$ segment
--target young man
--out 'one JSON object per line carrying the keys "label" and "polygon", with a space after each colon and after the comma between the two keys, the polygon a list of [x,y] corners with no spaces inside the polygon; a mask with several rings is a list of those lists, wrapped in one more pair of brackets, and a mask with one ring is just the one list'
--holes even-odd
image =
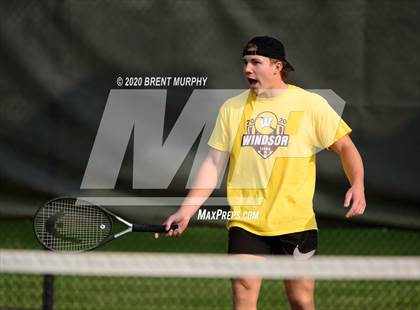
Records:
{"label": "young man", "polygon": [[[227,193],[231,208],[237,216],[229,221],[229,253],[257,258],[262,255],[274,254],[299,256],[307,259],[315,253],[317,244],[317,228],[312,203],[315,185],[315,148],[327,148],[337,153],[351,185],[344,198],[344,207],[352,206],[346,214],[347,218],[363,214],[365,208],[363,164],[360,155],[348,135],[351,130],[321,96],[285,83],[288,71],[295,70],[286,59],[283,44],[272,37],[254,37],[245,47],[243,53],[244,71],[250,90],[226,101],[220,110],[213,133],[209,141],[210,151],[199,171],[194,188],[189,193],[180,209],[166,220],[165,225],[178,224],[180,228],[168,232],[167,236],[179,236],[186,228],[190,219],[214,190],[228,160],[230,160],[227,182]],[[287,295],[292,309],[314,309],[314,279],[284,280]],[[261,282],[258,278],[232,279],[234,309],[256,309]],[[257,212],[258,218],[242,216],[245,212]]]}

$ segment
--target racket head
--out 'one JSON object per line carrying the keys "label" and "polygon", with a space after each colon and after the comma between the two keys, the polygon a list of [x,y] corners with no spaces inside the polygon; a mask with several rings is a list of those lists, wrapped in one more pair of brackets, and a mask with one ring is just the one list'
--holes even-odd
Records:
{"label": "racket head", "polygon": [[33,225],[36,238],[46,249],[53,251],[80,252],[91,250],[112,239],[112,231],[113,221],[111,215],[102,208],[89,202],[73,197],[59,197],[49,201],[39,208],[34,216]]}

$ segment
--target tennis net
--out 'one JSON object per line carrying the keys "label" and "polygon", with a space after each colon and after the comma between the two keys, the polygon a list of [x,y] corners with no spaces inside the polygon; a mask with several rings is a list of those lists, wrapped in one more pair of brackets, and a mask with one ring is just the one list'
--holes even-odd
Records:
{"label": "tennis net", "polygon": [[79,254],[61,254],[42,251],[2,250],[0,254],[0,309],[220,309],[231,309],[231,291],[229,279],[236,277],[259,276],[265,279],[260,295],[259,309],[288,309],[287,299],[282,287],[282,280],[309,276],[317,279],[315,301],[318,309],[420,309],[420,256],[397,256],[317,256],[304,261],[286,257],[267,257],[261,260],[250,260],[232,256],[211,254],[167,254],[107,252],[95,252]]}

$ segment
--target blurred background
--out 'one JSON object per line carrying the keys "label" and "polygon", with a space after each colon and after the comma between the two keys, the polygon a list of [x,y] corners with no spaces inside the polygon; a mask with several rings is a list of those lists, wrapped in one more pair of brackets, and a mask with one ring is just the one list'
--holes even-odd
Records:
{"label": "blurred background", "polygon": [[[145,197],[183,197],[197,145],[193,147],[167,190],[132,190],[132,137],[127,149],[115,190],[81,190],[80,186],[110,90],[118,87],[116,81],[119,76],[206,76],[208,89],[246,89],[242,73],[241,50],[248,40],[255,35],[272,35],[284,43],[288,59],[297,70],[290,74],[288,82],[307,89],[331,89],[346,101],[343,117],[353,129],[352,137],[365,163],[367,209],[364,217],[344,221],[345,210],[342,205],[348,184],[336,155],[326,151],[318,153],[317,187],[315,207],[320,228],[319,255],[420,255],[420,87],[420,38],[417,30],[420,25],[420,4],[415,1],[229,1],[112,1],[66,1],[45,0],[41,1],[0,1],[0,176],[0,249],[41,249],[33,234],[31,220],[37,208],[50,198],[63,195]],[[197,222],[180,238],[154,240],[151,235],[131,235],[102,247],[107,251],[225,253],[227,233],[223,222]],[[0,306],[15,308],[40,308],[41,278],[36,276],[0,276]],[[194,88],[189,87],[168,87],[163,138],[167,137]],[[111,206],[113,211],[133,221],[139,219],[159,223],[176,208],[130,207]],[[389,308],[414,309],[418,304],[419,284],[386,283],[393,292],[397,286],[402,300]],[[390,304],[388,290],[377,292],[373,283],[363,286],[365,301],[375,294],[369,305]],[[192,308],[199,308],[204,304],[215,309],[225,307],[230,298],[226,295],[224,301],[211,298],[204,302],[201,298]],[[66,296],[62,297],[61,309],[97,309],[99,305],[73,304]],[[325,297],[321,309],[336,308],[341,302]],[[321,296],[334,296],[333,286],[323,283]],[[262,301],[266,308],[271,308],[279,302],[268,295]],[[360,283],[348,283],[350,295],[359,294]],[[201,285],[194,282],[183,287],[173,283],[184,291]],[[122,310],[145,301],[132,301],[128,300]],[[369,307],[351,302],[345,309]],[[74,291],[87,292],[77,280]],[[165,286],[166,280],[157,280],[150,285]],[[224,190],[217,190],[213,196],[224,196]],[[221,287],[230,289],[224,281]]]}

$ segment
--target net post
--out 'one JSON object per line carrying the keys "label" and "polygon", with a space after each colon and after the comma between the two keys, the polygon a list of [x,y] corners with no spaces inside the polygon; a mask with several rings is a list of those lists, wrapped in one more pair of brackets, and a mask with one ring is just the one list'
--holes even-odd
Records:
{"label": "net post", "polygon": [[54,275],[50,274],[45,274],[43,277],[43,300],[42,309],[45,310],[53,310],[53,303],[54,283]]}

